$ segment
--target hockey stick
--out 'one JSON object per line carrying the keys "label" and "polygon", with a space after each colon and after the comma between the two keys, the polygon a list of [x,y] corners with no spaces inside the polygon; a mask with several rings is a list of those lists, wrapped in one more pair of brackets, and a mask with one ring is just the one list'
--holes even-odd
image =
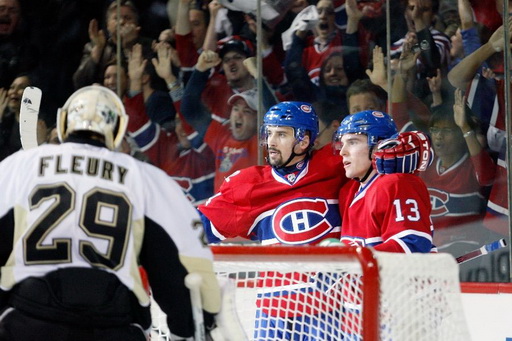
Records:
{"label": "hockey stick", "polygon": [[470,252],[464,255],[457,257],[456,260],[458,264],[461,264],[487,254],[494,251],[498,250],[506,246],[507,246],[506,240],[503,238],[484,245],[478,249]]}
{"label": "hockey stick", "polygon": [[40,89],[35,87],[26,87],[23,94],[21,102],[19,122],[20,124],[20,137],[23,150],[24,149],[30,149],[38,146],[37,135],[37,129],[39,109],[41,101],[42,93]]}
{"label": "hockey stick", "polygon": [[194,321],[195,330],[194,341],[206,341],[205,329],[200,290],[202,279],[201,275],[194,273],[189,273],[185,278],[185,284],[190,291],[192,310]]}

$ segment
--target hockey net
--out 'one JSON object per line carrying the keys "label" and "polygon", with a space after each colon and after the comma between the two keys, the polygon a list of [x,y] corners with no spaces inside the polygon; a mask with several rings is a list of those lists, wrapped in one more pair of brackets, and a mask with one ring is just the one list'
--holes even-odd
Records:
{"label": "hockey net", "polygon": [[[215,257],[215,269],[219,278],[226,277],[234,282],[236,309],[240,322],[243,326],[248,340],[448,340],[453,341],[470,339],[461,302],[458,266],[453,257],[447,254],[397,254],[374,252],[367,248],[345,247],[324,247],[254,246],[245,245],[241,246],[212,246]],[[162,340],[168,339],[168,331],[165,325],[165,317],[155,304],[152,309],[153,321],[153,339]]]}

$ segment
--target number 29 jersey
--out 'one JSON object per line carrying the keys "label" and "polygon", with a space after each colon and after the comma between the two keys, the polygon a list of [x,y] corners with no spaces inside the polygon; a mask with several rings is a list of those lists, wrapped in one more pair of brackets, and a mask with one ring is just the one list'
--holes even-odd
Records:
{"label": "number 29 jersey", "polygon": [[425,184],[418,176],[410,174],[376,174],[368,183],[362,186],[359,182],[351,181],[344,186],[340,192],[340,213],[342,217],[341,239],[343,243],[351,245],[370,246],[380,251],[412,253],[410,252],[430,252],[435,250],[432,244],[433,227],[430,216],[431,206],[429,194]]}
{"label": "number 29 jersey", "polygon": [[[183,194],[179,186],[162,171],[153,166],[136,160],[131,156],[88,144],[67,142],[61,145],[46,145],[13,154],[0,164],[0,187],[2,191],[0,198],[0,264],[1,268],[0,287],[3,291],[8,291],[15,285],[30,277],[42,277],[53,271],[70,267],[79,268],[99,268],[114,275],[135,294],[141,306],[148,307],[149,298],[143,286],[138,267],[142,265],[147,271],[153,290],[160,291],[166,305],[173,305],[179,293],[170,294],[168,289],[171,281],[184,280],[165,264],[171,261],[179,268],[193,271],[183,258],[193,259],[198,263],[205,261],[211,265],[211,251],[200,243],[202,227],[193,228],[199,221],[199,215]],[[164,257],[169,258],[153,262]]]}

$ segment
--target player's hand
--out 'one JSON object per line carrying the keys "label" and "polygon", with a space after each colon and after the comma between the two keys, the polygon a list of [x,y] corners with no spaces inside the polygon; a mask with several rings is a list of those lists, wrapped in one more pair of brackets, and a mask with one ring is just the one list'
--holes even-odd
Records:
{"label": "player's hand", "polygon": [[425,171],[432,162],[434,154],[429,137],[424,133],[417,131],[407,132],[398,134],[389,139],[380,142],[374,154],[373,163],[376,170],[381,174],[404,173],[415,173],[419,171]]}

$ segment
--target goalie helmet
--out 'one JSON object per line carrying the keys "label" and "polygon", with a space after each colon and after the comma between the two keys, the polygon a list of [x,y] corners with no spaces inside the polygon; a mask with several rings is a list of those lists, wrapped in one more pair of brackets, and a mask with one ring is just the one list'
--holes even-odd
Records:
{"label": "goalie helmet", "polygon": [[105,144],[109,149],[114,150],[119,147],[125,134],[128,121],[128,117],[126,113],[122,102],[118,96],[111,90],[102,86],[94,85],[81,88],[72,94],[65,103],[63,107],[58,110],[57,117],[57,130],[60,142],[63,142],[72,132],[81,131],[87,131],[94,132],[101,135],[105,138]]}
{"label": "goalie helmet", "polygon": [[264,146],[267,144],[267,127],[272,126],[282,126],[293,127],[296,141],[302,141],[306,135],[306,131],[310,133],[310,139],[309,148],[313,147],[316,138],[318,134],[319,128],[318,117],[311,104],[304,102],[282,102],[270,108],[263,118],[263,124],[260,130],[260,144]]}
{"label": "goalie helmet", "polygon": [[381,140],[389,138],[398,133],[395,123],[389,115],[383,112],[379,111],[366,110],[355,114],[349,115],[344,119],[338,128],[333,138],[333,145],[335,150],[341,150],[341,139],[343,135],[351,133],[354,134],[365,134],[368,138],[368,144],[371,149],[374,146]]}

